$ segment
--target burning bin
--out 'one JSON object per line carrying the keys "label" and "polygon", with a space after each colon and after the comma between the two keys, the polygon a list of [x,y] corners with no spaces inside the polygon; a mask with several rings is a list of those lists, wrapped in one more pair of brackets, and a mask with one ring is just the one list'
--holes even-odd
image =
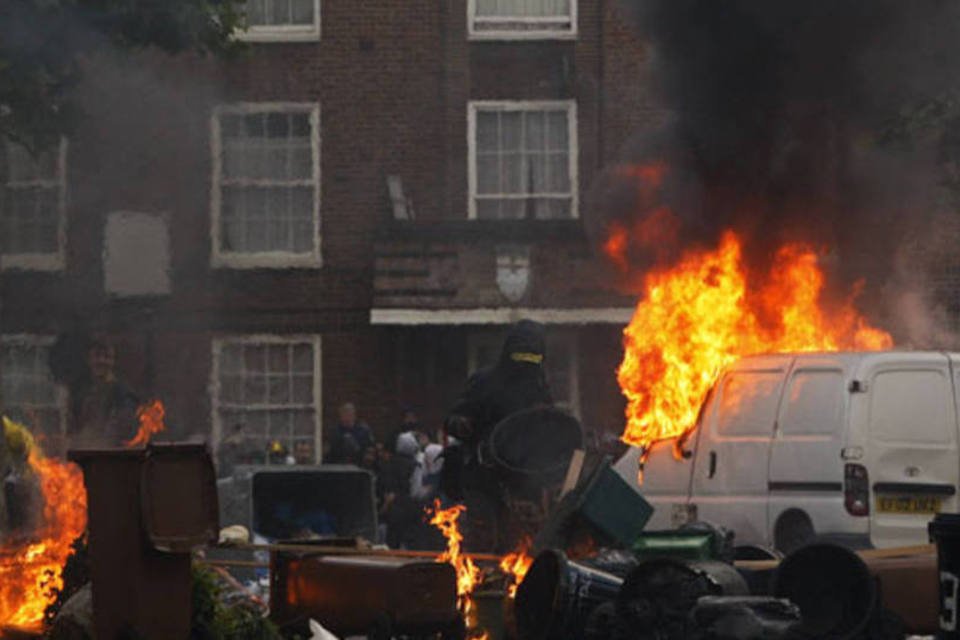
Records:
{"label": "burning bin", "polygon": [[218,527],[213,461],[205,445],[152,445],[146,449],[72,450],[68,457],[82,466],[88,498],[89,548],[94,610],[94,624],[98,638],[111,639],[133,634],[145,640],[189,637],[191,612],[191,547],[215,541]]}
{"label": "burning bin", "polygon": [[463,622],[457,608],[456,574],[451,564],[432,561],[370,555],[346,555],[326,556],[317,554],[276,551],[271,556],[271,616],[278,625],[289,628],[304,626],[311,617],[339,636],[366,634],[372,639],[390,638],[394,633],[420,633],[443,632],[446,639],[462,636]]}

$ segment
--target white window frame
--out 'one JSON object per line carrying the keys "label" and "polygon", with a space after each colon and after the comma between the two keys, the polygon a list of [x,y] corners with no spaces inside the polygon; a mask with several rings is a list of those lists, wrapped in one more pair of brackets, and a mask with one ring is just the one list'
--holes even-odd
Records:
{"label": "white window frame", "polygon": [[[547,222],[559,220],[579,220],[579,154],[577,104],[575,100],[555,100],[553,101],[470,101],[468,107],[468,219],[477,221],[477,188],[478,184],[477,167],[477,116],[480,111],[525,111],[566,110],[568,119],[569,175],[571,190],[570,215],[566,217],[538,220],[534,222]],[[527,194],[527,197],[536,197],[536,194]]]}
{"label": "white window frame", "polygon": [[[29,347],[52,347],[57,339],[53,336],[40,334],[29,334],[20,333],[16,334],[0,334],[0,346],[13,345],[21,345]],[[55,404],[59,411],[60,435],[63,439],[67,437],[68,394],[64,386],[54,381],[56,400]],[[0,379],[5,373],[0,370]],[[30,429],[34,425],[25,425]],[[6,401],[0,397],[0,401]]]}
{"label": "white window frame", "polygon": [[[578,0],[571,0],[569,28],[559,28],[553,25],[558,20],[553,18],[527,17],[477,17],[477,0],[468,0],[467,11],[468,36],[470,40],[495,40],[499,41],[508,40],[575,40],[578,36]],[[505,24],[513,23],[540,24],[545,25],[540,29],[518,30],[508,28],[479,30],[475,27],[478,21],[493,25],[499,23]]]}
{"label": "white window frame", "polygon": [[314,0],[314,21],[312,25],[296,25],[292,24],[282,25],[250,25],[244,30],[239,30],[236,37],[243,41],[254,43],[312,42],[321,40],[321,0]]}
{"label": "white window frame", "polygon": [[[580,344],[579,333],[574,329],[562,329],[550,330],[547,339],[547,360],[551,355],[550,342],[554,340],[564,340],[567,344],[570,356],[569,363],[570,369],[570,397],[569,402],[558,404],[567,410],[578,419],[581,415],[580,373]],[[467,340],[467,359],[468,375],[472,375],[479,369],[481,364],[478,357],[480,348],[487,348],[499,355],[503,345],[503,341],[510,328],[501,327],[476,333],[469,334]]]}
{"label": "white window frame", "polygon": [[245,334],[218,337],[213,340],[211,352],[212,356],[211,375],[208,393],[210,399],[212,431],[211,436],[213,452],[216,456],[224,433],[224,429],[220,416],[221,405],[220,400],[220,358],[224,345],[231,344],[272,345],[280,344],[285,345],[303,343],[310,343],[313,347],[313,392],[315,400],[314,437],[314,462],[319,465],[322,461],[322,425],[323,411],[321,374],[322,368],[321,336],[316,334],[279,335],[275,334]]}
{"label": "white window frame", "polygon": [[[322,194],[321,183],[321,163],[320,104],[308,102],[259,102],[221,105],[214,109],[210,120],[212,169],[211,192],[211,265],[216,268],[252,269],[259,268],[322,268],[322,244],[320,210]],[[287,113],[306,113],[310,115],[313,170],[311,178],[298,182],[302,186],[311,186],[314,190],[313,217],[313,250],[307,253],[296,253],[284,251],[273,251],[250,253],[221,250],[222,181],[223,177],[223,143],[220,124],[220,116],[278,112]],[[278,185],[274,180],[238,180],[235,184],[248,185]],[[291,182],[285,186],[297,186]]]}
{"label": "white window frame", "polygon": [[[37,271],[61,271],[65,269],[66,241],[66,221],[67,187],[66,171],[68,143],[66,138],[61,138],[57,151],[57,180],[43,180],[19,183],[4,182],[0,188],[18,187],[39,186],[56,187],[58,191],[58,223],[57,228],[56,251],[51,253],[32,253],[0,254],[0,270],[15,269]],[[6,153],[6,149],[0,145],[0,151]]]}

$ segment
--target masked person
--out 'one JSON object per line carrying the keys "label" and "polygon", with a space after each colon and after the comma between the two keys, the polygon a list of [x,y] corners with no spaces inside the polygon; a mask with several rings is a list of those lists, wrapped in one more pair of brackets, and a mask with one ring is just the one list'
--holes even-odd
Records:
{"label": "masked person", "polygon": [[468,517],[475,526],[471,526],[474,548],[497,548],[496,521],[504,505],[500,497],[499,480],[494,470],[480,464],[479,449],[498,423],[516,412],[539,406],[552,407],[553,403],[544,372],[546,349],[543,325],[529,320],[521,320],[512,327],[505,340],[498,361],[493,367],[479,371],[470,377],[465,389],[446,421],[446,432],[461,443],[444,451],[441,490],[448,498],[466,501]]}

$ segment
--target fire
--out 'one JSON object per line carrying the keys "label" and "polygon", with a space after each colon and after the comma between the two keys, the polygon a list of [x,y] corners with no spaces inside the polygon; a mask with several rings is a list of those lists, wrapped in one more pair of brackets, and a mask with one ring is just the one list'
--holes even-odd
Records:
{"label": "fire", "polygon": [[437,562],[448,562],[455,568],[457,576],[457,592],[460,609],[465,613],[473,606],[470,596],[482,578],[480,570],[469,557],[462,553],[461,548],[463,537],[459,527],[459,518],[466,509],[464,505],[456,505],[448,509],[441,509],[439,499],[434,504],[430,524],[440,530],[447,542],[447,550],[437,558]]}
{"label": "fire", "polygon": [[508,596],[514,599],[519,585],[523,580],[533,562],[533,558],[528,555],[531,546],[530,539],[524,539],[516,550],[503,557],[499,565],[500,570],[510,579],[507,589]]}
{"label": "fire", "polygon": [[[618,372],[618,381],[628,403],[623,441],[648,451],[655,443],[683,436],[694,428],[699,408],[723,368],[742,356],[757,353],[888,349],[894,344],[890,335],[869,325],[854,306],[858,288],[837,308],[827,308],[821,301],[824,279],[817,252],[801,244],[786,244],[777,252],[771,272],[759,282],[749,279],[743,263],[741,241],[734,232],[726,232],[715,250],[691,251],[684,255],[675,266],[650,272],[644,279],[645,292],[624,335],[625,353]],[[612,256],[619,264],[621,253]]]}
{"label": "fire", "polygon": [[[71,550],[71,544],[86,528],[86,496],[81,470],[74,464],[47,457],[30,441],[27,464],[32,474],[37,478],[44,503],[41,521],[26,539],[6,540],[0,544],[0,625],[35,627],[41,623],[45,609],[55,598],[54,590],[63,587],[62,568]],[[4,428],[26,433],[26,429],[4,418]]]}
{"label": "fire", "polygon": [[137,413],[138,420],[140,425],[137,434],[130,440],[124,443],[125,447],[132,448],[146,446],[150,441],[153,435],[165,430],[166,427],[164,422],[165,412],[164,405],[158,400],[154,400],[139,407]]}

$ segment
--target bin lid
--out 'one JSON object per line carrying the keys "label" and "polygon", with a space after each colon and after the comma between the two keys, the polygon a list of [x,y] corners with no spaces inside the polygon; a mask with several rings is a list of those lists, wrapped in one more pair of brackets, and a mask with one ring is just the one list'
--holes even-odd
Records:
{"label": "bin lid", "polygon": [[141,511],[145,532],[156,550],[184,554],[195,547],[216,542],[219,529],[219,514],[214,465],[208,447],[201,444],[158,444],[148,446],[141,477]]}

